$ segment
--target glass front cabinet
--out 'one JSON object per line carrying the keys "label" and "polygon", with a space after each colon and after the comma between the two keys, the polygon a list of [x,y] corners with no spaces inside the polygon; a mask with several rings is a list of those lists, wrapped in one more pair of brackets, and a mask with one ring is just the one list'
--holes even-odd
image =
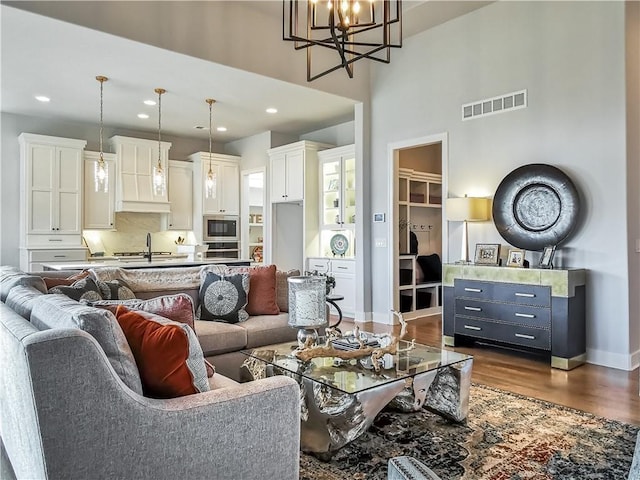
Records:
{"label": "glass front cabinet", "polygon": [[321,175],[321,206],[321,228],[334,230],[343,229],[353,229],[356,221],[356,188],[355,165],[355,149],[353,145],[324,150],[318,153],[320,161]]}

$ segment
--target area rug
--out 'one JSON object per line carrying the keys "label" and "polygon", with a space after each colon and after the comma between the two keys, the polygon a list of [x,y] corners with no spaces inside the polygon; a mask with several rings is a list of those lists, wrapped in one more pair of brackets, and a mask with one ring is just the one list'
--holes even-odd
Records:
{"label": "area rug", "polygon": [[387,459],[401,455],[413,456],[423,462],[444,480],[534,480],[551,479],[574,480],[599,479],[626,480],[632,460],[638,427],[546,402],[479,385],[471,385],[469,418],[465,424],[456,424],[425,410],[415,413],[381,412],[370,429],[363,435],[337,452],[329,462],[323,462],[311,455],[301,454],[300,480],[387,479]]}

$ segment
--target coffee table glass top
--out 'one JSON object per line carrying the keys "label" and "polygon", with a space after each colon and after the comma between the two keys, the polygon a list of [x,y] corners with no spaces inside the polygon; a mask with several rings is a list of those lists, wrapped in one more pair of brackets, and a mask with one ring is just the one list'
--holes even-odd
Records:
{"label": "coffee table glass top", "polygon": [[292,353],[297,347],[297,342],[290,342],[262,347],[241,352],[249,357],[269,365],[277,367],[283,371],[299,375],[319,383],[349,394],[361,392],[375,387],[411,377],[423,373],[454,365],[472,359],[471,356],[430,346],[416,344],[412,350],[402,351],[409,347],[410,342],[400,341],[399,347],[401,351],[393,356],[393,365],[388,368],[381,368],[377,374],[371,366],[370,356],[360,360],[344,360],[332,357],[315,358],[305,363],[294,357]]}

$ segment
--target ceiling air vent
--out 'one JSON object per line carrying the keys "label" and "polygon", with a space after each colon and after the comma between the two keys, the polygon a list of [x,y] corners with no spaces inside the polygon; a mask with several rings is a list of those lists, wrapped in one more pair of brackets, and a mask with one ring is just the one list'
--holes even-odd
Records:
{"label": "ceiling air vent", "polygon": [[518,91],[486,99],[476,101],[462,105],[462,120],[468,120],[495,114],[502,113],[527,107],[527,89]]}

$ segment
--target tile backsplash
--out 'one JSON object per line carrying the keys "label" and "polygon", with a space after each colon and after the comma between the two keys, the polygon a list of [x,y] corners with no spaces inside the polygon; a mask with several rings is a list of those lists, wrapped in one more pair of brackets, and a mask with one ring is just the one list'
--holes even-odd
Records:
{"label": "tile backsplash", "polygon": [[195,239],[193,233],[189,231],[165,231],[163,224],[163,214],[155,213],[143,213],[121,212],[115,214],[115,231],[88,230],[83,232],[87,244],[91,250],[103,248],[105,255],[111,255],[115,252],[131,252],[146,251],[146,239],[147,233],[151,233],[152,239],[152,251],[157,252],[176,252],[176,241],[179,237],[186,238],[185,244],[195,244]]}

